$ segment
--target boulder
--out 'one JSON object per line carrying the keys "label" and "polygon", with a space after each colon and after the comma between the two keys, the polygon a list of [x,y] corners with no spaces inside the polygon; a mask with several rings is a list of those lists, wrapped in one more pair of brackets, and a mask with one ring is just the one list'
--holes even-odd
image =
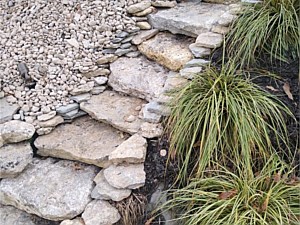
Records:
{"label": "boulder", "polygon": [[33,135],[35,133],[35,129],[33,125],[22,121],[16,120],[11,120],[13,121],[9,121],[2,124],[0,124],[0,135],[4,143],[15,143],[30,139]]}
{"label": "boulder", "polygon": [[129,189],[136,189],[143,186],[145,183],[146,175],[144,169],[144,165],[142,164],[131,164],[133,165],[120,166],[112,165],[104,170],[104,176],[108,183],[112,186],[116,188]]}
{"label": "boulder", "polygon": [[27,143],[21,142],[23,143],[11,144],[10,144],[0,147],[0,178],[14,177],[21,173],[29,163],[31,163],[33,156],[33,151],[29,143]]}
{"label": "boulder", "polygon": [[193,58],[193,56],[188,47],[193,41],[185,37],[178,37],[172,34],[168,33],[163,33],[161,32],[154,37],[140,44],[138,48],[140,52],[150,59],[154,60],[158,63],[173,71],[177,71],[182,68],[184,64]]}
{"label": "boulder", "polygon": [[110,204],[109,202],[101,200],[94,200],[88,204],[83,214],[82,215],[85,225],[111,225],[117,222],[121,219],[121,217],[117,209]]}
{"label": "boulder", "polygon": [[159,11],[155,14],[148,15],[149,20],[152,26],[157,29],[162,30],[167,30],[175,34],[182,34],[193,37],[197,37],[200,33],[211,31],[212,27],[218,23],[220,18],[223,14],[227,14],[230,9],[229,6],[220,4],[214,4],[202,3],[198,1],[188,1],[184,3],[184,7],[176,7],[169,9]]}
{"label": "boulder", "polygon": [[98,95],[92,96],[91,99],[86,102],[81,103],[80,108],[88,113],[93,118],[102,122],[107,123],[120,130],[132,134],[138,132],[143,121],[138,117],[143,104],[146,103],[142,100],[134,97],[121,96],[121,95],[111,91],[106,91]]}
{"label": "boulder", "polygon": [[59,126],[49,134],[40,136],[35,140],[34,145],[38,149],[37,154],[44,156],[49,156],[66,159],[75,160],[101,167],[106,167],[110,164],[108,157],[125,139],[122,138],[117,130],[110,126],[103,123],[100,123],[86,116],[77,119],[72,123]]}
{"label": "boulder", "polygon": [[134,96],[145,99],[149,101],[158,97],[162,91],[165,81],[168,75],[168,71],[161,66],[152,61],[149,60],[142,56],[134,58],[120,58],[115,61],[110,65],[111,73],[108,83],[115,91],[122,92],[132,96]]}
{"label": "boulder", "polygon": [[45,160],[34,159],[32,163],[18,176],[14,178],[6,178],[0,181],[0,203],[6,205],[11,205],[16,207],[29,213],[34,214],[46,219],[57,221],[68,219],[71,219],[83,212],[87,204],[91,201],[90,194],[93,188],[93,180],[98,170],[93,166],[88,166],[75,162],[63,160],[59,161],[49,158]]}
{"label": "boulder", "polygon": [[108,183],[104,176],[103,171],[104,170],[101,170],[94,179],[96,186],[93,190],[91,194],[91,197],[95,199],[106,200],[120,201],[126,198],[131,194],[131,190],[129,189],[119,189],[112,186]]}

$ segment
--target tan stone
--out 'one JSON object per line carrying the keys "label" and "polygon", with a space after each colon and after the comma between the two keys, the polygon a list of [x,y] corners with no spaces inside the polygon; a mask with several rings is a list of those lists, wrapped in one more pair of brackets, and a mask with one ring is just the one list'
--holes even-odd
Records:
{"label": "tan stone", "polygon": [[137,48],[145,55],[149,58],[166,67],[171,70],[176,71],[180,70],[184,64],[193,58],[193,56],[188,47],[192,42],[187,39],[188,38],[181,39],[174,35],[169,33],[158,33],[155,37],[144,42]]}
{"label": "tan stone", "polygon": [[85,117],[79,118],[71,124],[66,124],[59,126],[49,134],[38,137],[34,143],[38,150],[37,154],[44,156],[49,156],[66,159],[76,160],[101,167],[107,167],[110,163],[108,159],[109,154],[116,149],[116,147],[122,143],[125,139],[121,137],[118,131],[112,127],[94,120],[87,116]]}

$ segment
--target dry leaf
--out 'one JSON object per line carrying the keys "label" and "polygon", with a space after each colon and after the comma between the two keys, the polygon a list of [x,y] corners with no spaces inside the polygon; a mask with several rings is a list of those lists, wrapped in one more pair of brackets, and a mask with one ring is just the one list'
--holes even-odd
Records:
{"label": "dry leaf", "polygon": [[286,94],[287,95],[289,99],[294,100],[293,97],[292,93],[290,91],[290,87],[289,83],[285,83],[283,86],[283,89]]}
{"label": "dry leaf", "polygon": [[275,92],[280,91],[272,86],[266,86],[266,88],[270,90]]}
{"label": "dry leaf", "polygon": [[227,192],[223,192],[219,194],[218,198],[221,200],[229,199],[233,197],[237,194],[237,190],[235,189],[233,190],[231,190]]}
{"label": "dry leaf", "polygon": [[267,197],[263,203],[261,207],[261,211],[263,212],[267,210],[268,202],[269,202],[269,198]]}

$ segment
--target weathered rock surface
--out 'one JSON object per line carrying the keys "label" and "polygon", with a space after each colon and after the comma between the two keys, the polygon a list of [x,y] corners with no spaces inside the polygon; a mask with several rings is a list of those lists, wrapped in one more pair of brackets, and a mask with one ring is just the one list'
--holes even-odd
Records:
{"label": "weathered rock surface", "polygon": [[16,120],[11,120],[13,121],[9,121],[2,124],[0,124],[0,135],[4,143],[14,143],[19,142],[30,139],[33,135],[35,131],[35,129],[33,125],[22,121]]}
{"label": "weathered rock surface", "polygon": [[177,73],[174,73],[170,75],[166,81],[164,88],[164,92],[168,92],[173,90],[176,89],[180,88],[185,85],[188,81],[186,78],[184,78]]}
{"label": "weathered rock surface", "polygon": [[[0,219],[1,225],[49,225],[49,221],[27,213],[16,208],[11,206],[0,205]],[[52,222],[53,225],[54,225],[59,223],[54,223]],[[73,224],[71,225],[75,225],[77,224]],[[80,224],[78,225],[82,225],[84,224]],[[68,225],[66,224],[65,224],[63,225]]]}
{"label": "weathered rock surface", "polygon": [[147,140],[140,135],[139,134],[135,134],[129,138],[117,147],[109,156],[109,160],[113,162],[114,164],[127,163],[143,163],[145,160],[147,148]]}
{"label": "weathered rock surface", "polygon": [[215,48],[220,47],[223,41],[223,35],[221,34],[216,33],[212,32],[201,33],[197,38],[196,41],[197,46],[209,48]]}
{"label": "weathered rock surface", "polygon": [[0,101],[0,123],[2,123],[6,122],[10,120],[12,120],[13,116],[18,110],[20,107],[16,104],[11,105],[7,102],[6,98],[1,98]]}
{"label": "weathered rock surface", "polygon": [[142,121],[138,116],[142,106],[145,102],[143,100],[133,97],[122,96],[114,92],[110,91],[106,91],[96,96],[92,96],[90,100],[86,102],[81,103],[80,107],[89,114],[93,118],[102,122],[107,123],[113,126],[122,131],[133,134],[137,132],[140,128]]}
{"label": "weathered rock surface", "polygon": [[126,198],[131,194],[131,190],[129,189],[119,189],[112,186],[108,183],[104,176],[103,171],[104,170],[101,170],[94,179],[96,185],[91,194],[91,197],[95,199],[106,200],[120,201]]}
{"label": "weathered rock surface", "polygon": [[149,58],[166,67],[171,70],[176,71],[183,67],[184,64],[193,58],[193,56],[188,47],[192,42],[192,41],[187,38],[180,38],[172,34],[168,33],[163,33],[161,32],[154,37],[140,44],[138,48],[141,52]]}
{"label": "weathered rock surface", "polygon": [[144,122],[141,126],[140,132],[139,132],[143,137],[147,138],[151,138],[160,137],[163,133],[163,128],[161,124],[162,123],[154,123]]}
{"label": "weathered rock surface", "polygon": [[22,172],[25,168],[32,160],[33,155],[33,151],[29,143],[26,143],[22,142],[24,143],[10,144],[0,147],[0,178],[14,177],[15,176]]}
{"label": "weathered rock surface", "polygon": [[143,186],[145,183],[146,175],[144,169],[144,165],[142,164],[135,164],[131,165],[123,166],[118,166],[112,165],[104,170],[104,176],[108,183],[114,187],[117,188],[127,189],[126,188],[132,189],[136,189]]}
{"label": "weathered rock surface", "polygon": [[96,121],[89,117],[81,117],[70,124],[66,124],[59,126],[49,134],[38,137],[33,144],[38,148],[37,154],[44,156],[49,156],[66,159],[76,160],[101,167],[106,167],[110,164],[108,157],[116,148],[119,145],[125,140],[120,135],[116,129],[106,124]]}
{"label": "weathered rock surface", "polygon": [[213,4],[203,3],[193,0],[195,1],[189,1],[184,3],[184,7],[175,7],[170,9],[158,11],[156,14],[152,14],[148,15],[149,20],[153,27],[162,30],[167,30],[175,34],[182,34],[193,37],[197,37],[200,33],[211,31],[213,26],[219,23],[220,17],[224,14],[228,14],[227,11],[229,11],[229,6],[224,5],[220,4]]}
{"label": "weathered rock surface", "polygon": [[145,99],[149,101],[150,100],[158,97],[162,91],[162,89],[168,74],[167,70],[161,66],[149,60],[142,56],[135,58],[120,58],[114,62],[110,65],[111,73],[108,83],[114,90],[128,94],[134,96]]}
{"label": "weathered rock surface", "polygon": [[43,218],[56,221],[73,218],[83,212],[86,206],[90,201],[90,193],[93,187],[93,179],[97,172],[97,169],[93,166],[88,166],[81,164],[79,169],[78,167],[78,163],[64,160],[59,161],[49,158],[45,160],[34,159],[32,163],[28,165],[28,168],[16,178],[8,178],[1,180],[0,187],[0,203],[6,205],[11,205],[16,207],[29,213],[35,214]]}
{"label": "weathered rock surface", "polygon": [[83,214],[82,215],[85,225],[111,225],[119,221],[121,217],[117,209],[111,205],[111,204],[106,201],[100,200],[94,200],[88,204]]}

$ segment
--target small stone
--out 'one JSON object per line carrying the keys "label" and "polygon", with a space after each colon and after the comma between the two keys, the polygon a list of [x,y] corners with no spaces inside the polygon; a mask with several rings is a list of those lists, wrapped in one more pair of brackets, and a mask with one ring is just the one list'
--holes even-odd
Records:
{"label": "small stone", "polygon": [[143,112],[143,120],[146,122],[154,123],[158,123],[160,122],[162,117],[160,116],[162,115],[157,115],[159,114],[149,112],[146,107],[144,107]]}
{"label": "small stone", "polygon": [[146,16],[151,13],[155,11],[155,8],[154,7],[150,7],[142,11],[135,13],[134,16],[141,17]]}
{"label": "small stone", "polygon": [[121,56],[126,54],[132,51],[132,49],[116,49],[118,50],[114,53],[118,56]]}
{"label": "small stone", "polygon": [[189,61],[185,64],[184,68],[199,67],[201,67],[209,65],[210,61],[202,59],[193,59]]}
{"label": "small stone", "polygon": [[71,103],[73,104],[69,104],[65,106],[62,106],[56,109],[57,113],[60,114],[64,114],[73,110],[78,109],[79,109],[79,104],[77,103]]}
{"label": "small stone", "polygon": [[56,116],[51,119],[46,121],[40,122],[39,121],[39,126],[42,127],[54,127],[64,122],[64,121],[63,117],[59,116]]}
{"label": "small stone", "polygon": [[95,87],[89,92],[93,95],[97,95],[104,92],[106,88],[105,86],[98,86],[96,87]]}
{"label": "small stone", "polygon": [[99,76],[101,77],[95,77],[94,79],[97,84],[100,85],[106,84],[108,80],[108,78],[104,76]]}
{"label": "small stone", "polygon": [[152,6],[160,8],[172,8],[176,6],[177,5],[176,1],[170,1],[160,0],[156,0],[151,2]]}
{"label": "small stone", "polygon": [[73,38],[69,39],[67,39],[66,42],[71,46],[77,49],[79,48],[79,44],[77,40]]}
{"label": "small stone", "polygon": [[201,47],[211,48],[213,49],[221,46],[223,42],[223,35],[221,34],[210,32],[205,32],[207,33],[202,33],[198,36],[196,40],[196,44]]}
{"label": "small stone", "polygon": [[181,70],[180,71],[180,75],[183,77],[187,79],[193,79],[195,75],[201,73],[201,71],[204,69],[201,67],[187,67],[189,68],[185,68]]}
{"label": "small stone", "polygon": [[121,217],[117,209],[110,204],[109,202],[101,200],[94,200],[87,205],[82,215],[83,220],[85,225],[110,225],[114,224],[119,221]]}
{"label": "small stone", "polygon": [[60,225],[85,225],[82,218],[79,217],[71,220],[65,220],[60,223]]}
{"label": "small stone", "polygon": [[110,70],[108,69],[102,68],[100,68],[94,71],[89,72],[82,74],[87,78],[88,78],[100,76],[106,76],[110,74]]}
{"label": "small stone", "polygon": [[142,31],[137,35],[133,37],[132,42],[133,44],[138,45],[142,43],[142,42],[147,40],[151,38],[156,35],[159,31],[158,29],[150,29],[152,30]]}
{"label": "small stone", "polygon": [[49,113],[38,116],[37,119],[40,121],[46,121],[51,119],[55,117],[56,115],[56,111],[53,111],[49,112]]}
{"label": "small stone", "polygon": [[81,85],[73,89],[70,93],[72,95],[77,95],[89,92],[91,90],[92,90],[93,87],[88,86],[90,85],[84,84],[82,85]]}
{"label": "small stone", "polygon": [[16,114],[16,113],[20,107],[16,104],[12,105],[8,104],[8,101],[7,103],[6,98],[1,98],[0,101],[0,123],[3,123],[12,119],[13,115]]}
{"label": "small stone", "polygon": [[85,94],[75,95],[77,96],[71,96],[70,99],[75,101],[75,102],[79,103],[89,100],[91,98],[91,94],[87,93],[83,93]]}
{"label": "small stone", "polygon": [[211,49],[209,48],[199,47],[196,43],[192,43],[194,44],[189,45],[189,48],[193,54],[196,58],[201,58],[207,56],[211,54]]}
{"label": "small stone", "polygon": [[144,10],[150,7],[151,6],[151,2],[149,1],[145,1],[135,4],[131,5],[128,7],[127,8],[127,12],[131,14],[133,14]]}
{"label": "small stone", "polygon": [[160,137],[163,133],[163,128],[161,124],[159,122],[158,124],[145,122],[142,125],[139,133],[144,137],[147,138],[151,138]]}
{"label": "small stone", "polygon": [[165,149],[161,149],[160,151],[160,155],[163,157],[165,157],[167,155],[167,151]]}
{"label": "small stone", "polygon": [[21,119],[21,115],[20,114],[16,114],[14,115],[13,116],[13,120],[20,120]]}
{"label": "small stone", "polygon": [[105,64],[110,63],[116,60],[118,57],[112,54],[108,54],[104,56],[97,60],[96,63],[102,65],[100,64]]}
{"label": "small stone", "polygon": [[145,183],[146,175],[144,169],[144,165],[142,164],[133,164],[135,165],[119,166],[111,165],[111,166],[105,169],[104,170],[104,176],[108,183],[114,187],[117,188],[123,188],[136,189],[143,186]]}
{"label": "small stone", "polygon": [[137,22],[136,25],[138,27],[142,30],[150,30],[151,29],[151,25],[147,22]]}
{"label": "small stone", "polygon": [[44,127],[40,128],[36,130],[37,134],[41,136],[42,135],[46,135],[50,133],[54,128],[55,127]]}

